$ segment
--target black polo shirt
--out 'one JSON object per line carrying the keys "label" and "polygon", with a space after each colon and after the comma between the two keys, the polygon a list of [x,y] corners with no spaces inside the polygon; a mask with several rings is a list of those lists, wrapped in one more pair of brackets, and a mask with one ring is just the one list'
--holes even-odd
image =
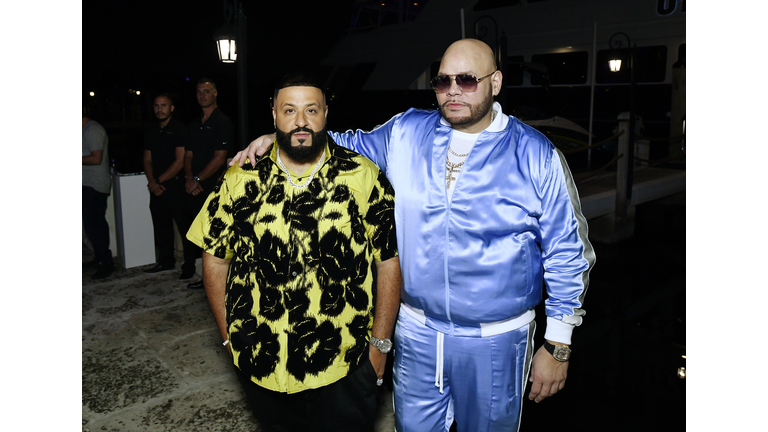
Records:
{"label": "black polo shirt", "polygon": [[177,147],[185,147],[188,136],[188,128],[182,122],[171,117],[168,123],[164,128],[160,126],[160,121],[148,127],[145,133],[144,150],[150,150],[152,157],[152,168],[154,177],[158,178],[172,165],[176,158],[175,152]]}
{"label": "black polo shirt", "polygon": [[[205,123],[202,123],[202,114],[189,125],[189,138],[185,149],[193,152],[192,165],[192,174],[197,175],[210,161],[213,157],[216,150],[225,150],[229,153],[233,147],[234,135],[233,126],[231,121],[217,106]],[[224,164],[220,170],[211,177],[216,177],[228,167]]]}

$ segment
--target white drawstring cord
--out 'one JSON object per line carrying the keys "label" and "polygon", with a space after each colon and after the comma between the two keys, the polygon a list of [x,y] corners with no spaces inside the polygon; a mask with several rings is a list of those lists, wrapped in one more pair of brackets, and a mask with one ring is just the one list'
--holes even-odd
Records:
{"label": "white drawstring cord", "polygon": [[444,334],[438,331],[437,334],[436,371],[435,384],[439,389],[440,393],[443,394],[443,356]]}

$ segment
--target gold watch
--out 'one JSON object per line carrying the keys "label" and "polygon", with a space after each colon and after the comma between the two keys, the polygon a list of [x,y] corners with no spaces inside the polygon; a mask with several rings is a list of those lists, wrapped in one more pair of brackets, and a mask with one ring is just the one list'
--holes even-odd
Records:
{"label": "gold watch", "polygon": [[546,340],[544,340],[544,347],[557,361],[561,362],[565,362],[569,360],[571,353],[571,349],[566,345],[555,345],[550,343]]}

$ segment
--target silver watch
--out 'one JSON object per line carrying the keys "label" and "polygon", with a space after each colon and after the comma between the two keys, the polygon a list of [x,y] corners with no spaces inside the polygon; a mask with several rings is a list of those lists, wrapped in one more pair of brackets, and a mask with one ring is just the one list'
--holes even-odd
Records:
{"label": "silver watch", "polygon": [[369,341],[371,345],[377,348],[381,353],[386,354],[390,351],[392,347],[392,343],[390,339],[379,339],[371,336]]}

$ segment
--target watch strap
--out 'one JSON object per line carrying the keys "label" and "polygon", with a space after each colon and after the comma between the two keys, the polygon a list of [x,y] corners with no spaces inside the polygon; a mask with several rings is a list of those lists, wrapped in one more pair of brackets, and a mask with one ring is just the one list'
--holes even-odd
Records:
{"label": "watch strap", "polygon": [[392,343],[390,339],[379,339],[371,335],[368,342],[381,352],[385,354],[389,352],[392,348]]}
{"label": "watch strap", "polygon": [[[545,338],[543,345],[546,350],[558,361],[564,362],[569,360],[571,351],[569,346],[563,344],[559,345],[555,345],[549,342]],[[561,350],[565,349],[567,353],[564,359],[559,358],[555,353],[558,348]]]}

